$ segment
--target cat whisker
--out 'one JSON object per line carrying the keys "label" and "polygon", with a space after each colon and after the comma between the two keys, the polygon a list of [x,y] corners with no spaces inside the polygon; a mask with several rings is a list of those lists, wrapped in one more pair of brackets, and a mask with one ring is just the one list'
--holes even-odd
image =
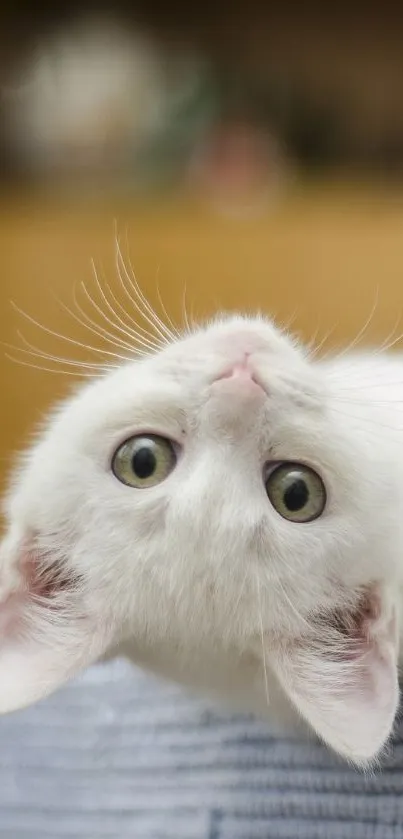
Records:
{"label": "cat whisker", "polygon": [[389,343],[383,344],[379,349],[379,350],[373,352],[373,355],[376,356],[387,352],[395,346],[402,340],[403,336],[403,332],[402,332],[395,338],[390,340]]}
{"label": "cat whisker", "polygon": [[[161,342],[160,347],[161,348],[169,343],[165,335],[156,330],[155,325],[140,306],[136,299],[133,298],[128,289],[122,272],[127,270],[121,266],[119,253],[121,252],[117,250],[116,253],[116,270],[121,287],[130,302],[130,305],[135,308],[135,309],[143,319],[153,330],[154,334],[157,333]],[[126,272],[124,277],[127,277]]]}
{"label": "cat whisker", "polygon": [[177,325],[173,321],[168,313],[165,305],[162,298],[158,282],[158,278],[160,271],[160,266],[158,266],[157,271],[157,280],[156,287],[158,299],[160,305],[163,313],[165,317],[167,325],[171,328],[173,336],[175,336],[175,339],[179,339],[181,336],[181,332]]}
{"label": "cat whisker", "polygon": [[150,337],[150,333],[137,324],[134,319],[130,317],[128,313],[119,301],[108,283],[104,283],[110,298],[112,298],[114,304],[122,313],[124,315],[129,318],[130,324],[134,325],[128,325],[128,328],[133,337],[136,342],[146,340],[150,347],[157,351],[161,350],[161,343],[155,339]]}
{"label": "cat whisker", "polygon": [[[361,390],[391,387],[403,386],[403,379],[395,380],[374,382],[370,380],[363,380],[361,376],[356,382],[346,385],[338,386],[338,390],[346,392]],[[345,378],[345,370],[335,373],[332,369],[332,378],[337,382],[340,377]],[[350,367],[348,370],[355,369]]]}
{"label": "cat whisker", "polygon": [[125,361],[129,358],[118,353],[98,348],[91,345],[87,345],[77,340],[57,332],[45,326],[19,307],[12,301],[10,301],[12,306],[16,312],[25,318],[29,322],[47,334],[51,335],[51,336],[83,349],[88,352],[93,352],[112,357]]}
{"label": "cat whisker", "polygon": [[102,362],[94,363],[71,359],[45,352],[29,342],[22,334],[19,330],[17,334],[20,339],[25,345],[25,347],[14,346],[7,343],[2,345],[14,352],[20,353],[47,360],[56,363],[65,364],[72,367],[76,367],[85,368],[89,370],[105,370],[117,369],[119,365],[109,364],[102,364]]}
{"label": "cat whisker", "polygon": [[130,271],[130,276],[121,251],[121,255],[124,269],[131,287],[136,296],[144,307],[145,311],[149,314],[154,323],[153,329],[157,330],[161,330],[170,344],[177,336],[174,329],[173,333],[159,316],[148,300],[141,288],[136,277],[136,273],[133,267],[130,254],[130,248],[128,234],[128,229],[126,228],[125,234],[127,258]]}
{"label": "cat whisker", "polygon": [[[143,337],[155,344],[156,349],[160,349],[165,345],[165,341],[163,342],[159,339],[147,329],[140,325],[136,319],[131,315],[129,310],[125,308],[119,300],[118,300],[111,287],[104,279],[104,285],[113,301],[114,305],[120,310],[125,319],[124,324],[134,335]],[[133,305],[133,301],[125,288],[124,291],[130,302],[130,309]]]}
{"label": "cat whisker", "polygon": [[[375,407],[388,407],[393,406],[399,413],[399,407],[403,407],[403,398],[399,400],[386,399],[374,401],[370,403]],[[350,405],[358,405],[362,406],[362,401],[355,399],[339,397],[333,397],[333,401],[339,403]],[[376,420],[373,421],[376,422]]]}
{"label": "cat whisker", "polygon": [[270,704],[268,681],[267,667],[266,660],[266,655],[264,641],[264,634],[262,612],[260,590],[260,582],[258,574],[256,574],[257,599],[259,622],[262,653],[263,667],[265,691],[267,706],[271,705]]}
{"label": "cat whisker", "polygon": [[134,297],[129,294],[129,296],[141,315],[144,319],[165,344],[168,344],[175,340],[175,336],[157,315],[142,291],[135,277],[135,274],[129,256],[129,267],[132,275],[130,275],[121,251],[119,240],[116,237],[116,249],[117,265],[123,272],[130,289]]}
{"label": "cat whisker", "polygon": [[349,419],[355,420],[360,423],[364,422],[373,427],[374,431],[384,429],[389,431],[393,431],[399,433],[402,429],[396,426],[387,425],[387,424],[378,422],[378,421],[365,416],[358,416],[348,413],[339,410],[335,408],[331,408],[333,412],[338,414]]}
{"label": "cat whisker", "polygon": [[285,332],[288,333],[295,322],[298,315],[298,308],[294,309],[294,310],[291,315],[286,321],[280,322],[281,329]]}
{"label": "cat whisker", "polygon": [[343,357],[355,348],[360,342],[366,333],[369,327],[372,322],[379,304],[379,286],[377,286],[376,291],[374,303],[372,307],[369,315],[364,324],[359,331],[354,339],[337,355],[337,359],[341,359]]}
{"label": "cat whisker", "polygon": [[[82,361],[78,359],[73,359],[60,356],[50,353],[48,353],[27,340],[20,330],[17,330],[17,335],[29,351],[36,354],[39,357],[47,358],[49,360],[64,362],[68,364],[85,366],[94,369],[104,368],[113,369],[117,369],[119,365],[110,363],[106,364],[101,361],[96,362]],[[23,347],[14,347],[8,345],[10,349],[17,350],[21,352],[27,352]]]}
{"label": "cat whisker", "polygon": [[[99,280],[94,261],[92,260],[93,273],[98,290],[105,304],[112,315],[113,321],[108,318],[103,311],[99,310],[103,317],[110,325],[115,327],[117,331],[127,337],[131,341],[138,341],[139,337],[138,331],[133,329],[125,323],[110,303],[103,289]],[[150,348],[159,349],[159,345],[154,341],[150,340],[146,332],[144,341],[146,341]],[[143,340],[143,346],[145,345]]]}
{"label": "cat whisker", "polygon": [[[401,313],[400,311],[397,318],[393,328],[386,337],[380,347],[375,350],[375,354],[381,354],[389,349],[396,344],[393,338],[395,334],[396,330],[397,330],[401,320]],[[399,341],[402,336],[403,338],[403,333],[399,337]],[[392,343],[390,344],[390,340]]]}
{"label": "cat whisker", "polygon": [[[92,297],[86,288],[85,283],[81,282],[80,286],[87,299],[92,306],[112,328],[116,328],[115,324],[107,316]],[[150,350],[155,350],[155,346],[146,339],[141,339],[141,341],[128,333],[131,343],[129,343],[120,338],[118,340],[128,348],[132,350],[134,349],[133,342],[140,344],[144,347],[146,347]],[[80,307],[75,296],[75,303],[79,308],[83,315],[91,322],[93,322]],[[114,335],[111,333],[103,327],[100,327],[105,334]]]}
{"label": "cat whisker", "polygon": [[193,331],[191,328],[188,317],[186,303],[187,287],[185,282],[182,298],[182,315],[185,326],[186,332],[189,336]]}
{"label": "cat whisker", "polygon": [[133,346],[127,342],[124,342],[120,339],[118,339],[93,321],[82,308],[78,302],[75,289],[73,289],[73,300],[75,306],[82,317],[80,317],[53,293],[54,298],[62,309],[76,322],[85,329],[89,331],[94,335],[117,349],[126,350],[132,352],[133,350]]}
{"label": "cat whisker", "polygon": [[59,368],[51,368],[25,361],[15,357],[8,353],[3,354],[8,360],[25,367],[38,370],[42,372],[47,372],[64,375],[72,376],[76,378],[89,378],[94,379],[103,377],[104,373],[97,374],[95,373],[89,373],[77,371],[64,370]]}
{"label": "cat whisker", "polygon": [[275,579],[275,582],[280,590],[281,594],[284,598],[288,604],[301,625],[310,630],[311,628],[309,621],[299,612],[286,590],[279,574],[272,565],[271,571],[271,575],[273,575]]}
{"label": "cat whisker", "polygon": [[[318,344],[313,344],[313,346],[311,341],[308,347],[309,353],[309,357],[314,360],[318,355],[320,351],[334,332],[336,328],[336,324],[331,327]],[[321,358],[326,358],[326,355]],[[315,338],[316,338],[317,333],[316,331]],[[312,345],[312,350],[310,349]]]}

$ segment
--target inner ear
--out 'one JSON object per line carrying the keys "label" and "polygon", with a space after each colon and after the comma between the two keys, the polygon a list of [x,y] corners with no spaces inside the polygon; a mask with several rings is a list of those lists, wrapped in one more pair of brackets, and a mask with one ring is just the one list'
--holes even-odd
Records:
{"label": "inner ear", "polygon": [[390,737],[399,702],[398,671],[398,637],[395,610],[375,586],[360,595],[354,608],[316,619],[312,624],[312,632],[301,639],[281,643],[271,656],[272,665],[284,690],[300,714],[329,746],[354,763],[363,764],[375,759]]}
{"label": "inner ear", "polygon": [[99,657],[109,642],[104,629],[89,611],[86,581],[70,569],[68,558],[60,547],[53,548],[42,545],[34,535],[20,539],[5,538],[0,550],[0,714],[28,705],[51,692],[89,663]]}

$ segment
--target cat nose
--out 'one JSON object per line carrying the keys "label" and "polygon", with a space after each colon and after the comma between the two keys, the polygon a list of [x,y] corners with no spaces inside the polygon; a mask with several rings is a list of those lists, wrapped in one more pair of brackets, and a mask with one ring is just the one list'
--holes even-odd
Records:
{"label": "cat nose", "polygon": [[264,391],[263,386],[257,378],[256,374],[250,361],[251,352],[245,352],[238,360],[228,365],[215,379],[215,383],[225,381],[236,388],[242,389],[243,392],[256,392],[257,390]]}
{"label": "cat nose", "polygon": [[253,372],[251,368],[249,359],[250,357],[250,352],[245,352],[237,361],[231,362],[217,378],[217,380],[234,378],[247,381],[253,377]]}

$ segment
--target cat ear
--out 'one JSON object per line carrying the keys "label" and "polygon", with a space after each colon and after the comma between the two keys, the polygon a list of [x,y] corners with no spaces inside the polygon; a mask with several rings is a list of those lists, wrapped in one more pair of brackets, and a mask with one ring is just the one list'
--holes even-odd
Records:
{"label": "cat ear", "polygon": [[0,548],[0,713],[5,713],[29,705],[52,692],[80,670],[100,656],[108,644],[105,629],[101,631],[86,605],[84,581],[69,571],[67,562],[61,551],[46,550],[37,547],[34,540],[15,539],[12,533],[3,542]]}
{"label": "cat ear", "polygon": [[378,596],[372,593],[354,617],[350,615],[340,621],[336,629],[323,626],[315,637],[283,645],[274,656],[272,662],[281,685],[295,707],[322,740],[344,757],[357,764],[364,764],[374,759],[385,744],[391,733],[399,701],[397,662],[398,648],[396,621],[390,610],[386,619]]}

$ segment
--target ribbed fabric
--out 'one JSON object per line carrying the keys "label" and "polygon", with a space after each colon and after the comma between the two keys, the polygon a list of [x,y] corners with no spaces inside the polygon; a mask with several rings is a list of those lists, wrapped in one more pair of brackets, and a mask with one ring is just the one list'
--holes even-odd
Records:
{"label": "ribbed fabric", "polygon": [[83,677],[50,699],[28,710],[0,719],[0,839],[207,839],[403,839],[403,726],[383,770],[368,776],[346,767],[318,744],[277,737],[262,723],[248,718],[228,716],[222,709],[207,707],[177,689],[163,685],[120,661],[90,669]]}

